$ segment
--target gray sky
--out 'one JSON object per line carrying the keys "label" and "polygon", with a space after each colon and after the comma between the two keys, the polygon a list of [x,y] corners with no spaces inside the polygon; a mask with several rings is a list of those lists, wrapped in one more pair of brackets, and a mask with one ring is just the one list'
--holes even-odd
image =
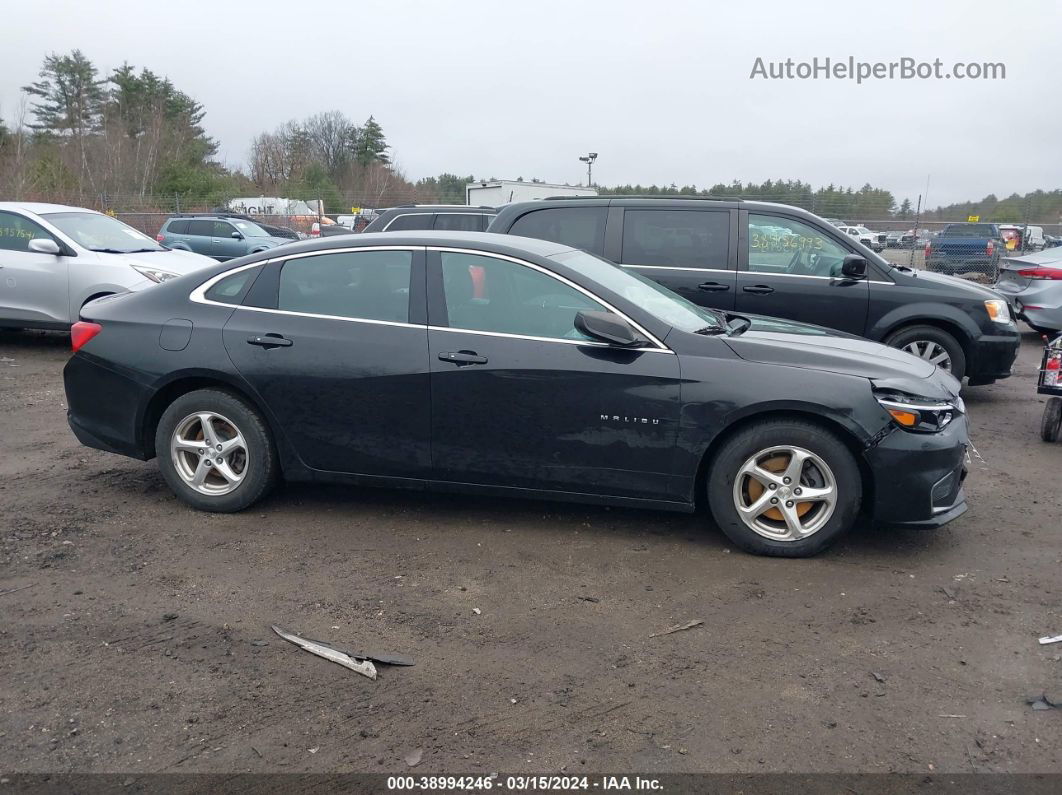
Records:
{"label": "gray sky", "polygon": [[[748,3],[525,0],[521,3],[475,0],[358,2],[85,0],[4,2],[6,37],[0,53],[0,114],[11,120],[23,85],[35,79],[44,54],[80,48],[105,73],[125,60],[163,74],[205,106],[207,131],[220,142],[222,160],[233,167],[245,164],[252,136],[291,119],[337,108],[359,123],[372,113],[383,126],[399,165],[410,179],[444,172],[577,183],[585,174],[577,155],[597,151],[596,183],[695,184],[787,178],[855,186],[868,182],[915,201],[930,175],[929,205],[1062,186],[1062,101],[1062,4],[1048,0],[985,2],[846,2],[813,4],[776,0]],[[825,59],[944,61],[1004,62],[1005,80],[749,80],[756,57],[769,61]]]}

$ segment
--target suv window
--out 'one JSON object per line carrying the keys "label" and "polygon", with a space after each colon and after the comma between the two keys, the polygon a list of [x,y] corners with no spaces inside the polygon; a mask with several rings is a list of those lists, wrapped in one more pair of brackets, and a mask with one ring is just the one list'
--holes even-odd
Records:
{"label": "suv window", "polygon": [[211,237],[214,232],[214,221],[210,220],[192,220],[188,222],[188,229],[186,234],[197,236]]}
{"label": "suv window", "polygon": [[482,231],[484,227],[483,222],[484,214],[448,213],[440,213],[434,216],[434,230],[461,231]]}
{"label": "suv window", "polygon": [[187,230],[190,222],[186,220],[174,220],[169,222],[166,228],[166,232],[170,234],[176,234],[180,235],[187,234]]}
{"label": "suv window", "polygon": [[604,252],[604,233],[608,207],[565,207],[532,211],[520,217],[509,230],[509,234],[541,239],[564,244],[602,256]]}
{"label": "suv window", "polygon": [[278,309],[290,311],[359,319],[399,322],[409,322],[409,292],[412,255],[411,251],[367,251],[315,255],[288,260],[282,266],[279,284]]}
{"label": "suv window", "polygon": [[213,230],[211,234],[213,237],[228,238],[237,230],[228,222],[215,220],[213,223]]}
{"label": "suv window", "polygon": [[441,252],[444,291],[449,325],[454,328],[548,338],[585,340],[589,338],[574,327],[575,315],[581,310],[608,311],[601,304],[549,275],[520,264],[487,256],[448,252]]}
{"label": "suv window", "polygon": [[28,252],[30,241],[37,238],[54,239],[51,235],[36,223],[17,214],[5,212],[0,212],[0,250]]}
{"label": "suv window", "polygon": [[408,213],[395,216],[389,223],[385,224],[386,231],[397,231],[428,230],[432,228],[433,216],[431,213]]}
{"label": "suv window", "polygon": [[624,215],[623,240],[621,262],[625,264],[710,268],[726,268],[728,260],[729,232],[729,212],[693,210],[626,210]]}
{"label": "suv window", "polygon": [[756,272],[832,277],[840,277],[842,261],[850,252],[819,230],[799,221],[776,216],[750,214],[748,224],[748,270]]}

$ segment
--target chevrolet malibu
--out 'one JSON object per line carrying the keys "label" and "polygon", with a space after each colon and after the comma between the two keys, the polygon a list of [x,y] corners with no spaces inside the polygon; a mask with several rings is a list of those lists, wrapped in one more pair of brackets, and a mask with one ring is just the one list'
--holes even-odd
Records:
{"label": "chevrolet malibu", "polygon": [[694,305],[653,281],[569,246],[533,239],[477,233],[405,232],[330,238],[293,244],[168,281],[149,291],[112,296],[87,305],[71,331],[75,352],[64,371],[71,429],[84,445],[145,460],[156,457],[163,477],[179,498],[199,510],[241,511],[262,498],[280,478],[528,497],[689,511],[704,503],[731,541],[753,553],[793,557],[815,554],[859,521],[886,526],[937,527],[963,514],[967,423],[956,380],[932,364],[898,350],[814,326],[716,311]]}

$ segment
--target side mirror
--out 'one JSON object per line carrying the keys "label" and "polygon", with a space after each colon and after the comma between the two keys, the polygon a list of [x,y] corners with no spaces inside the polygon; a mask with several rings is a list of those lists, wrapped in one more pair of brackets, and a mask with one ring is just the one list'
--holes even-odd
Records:
{"label": "side mirror", "polygon": [[30,241],[28,247],[30,251],[43,254],[56,255],[60,255],[61,251],[60,247],[56,241],[50,238],[35,238]]}
{"label": "side mirror", "polygon": [[597,311],[584,311],[577,312],[574,323],[576,329],[592,338],[622,347],[629,347],[640,345],[643,341],[629,324],[614,313]]}
{"label": "side mirror", "polygon": [[231,237],[234,239],[240,240],[244,239],[244,235],[238,231],[235,231],[231,233]]}
{"label": "side mirror", "polygon": [[865,258],[859,255],[847,255],[842,262],[841,273],[845,278],[854,279],[862,279],[866,277],[867,265]]}

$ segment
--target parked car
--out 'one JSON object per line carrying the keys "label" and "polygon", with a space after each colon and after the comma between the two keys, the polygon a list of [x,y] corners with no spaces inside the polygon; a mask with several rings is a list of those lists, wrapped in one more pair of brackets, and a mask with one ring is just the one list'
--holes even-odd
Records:
{"label": "parked car", "polygon": [[944,227],[936,237],[925,243],[925,270],[945,274],[978,273],[994,277],[1001,257],[1005,249],[1002,233],[997,225],[986,223],[953,223]]}
{"label": "parked car", "polygon": [[886,234],[886,239],[885,243],[887,248],[898,248],[902,247],[902,240],[904,236],[904,232],[900,231],[892,231],[887,233]]}
{"label": "parked car", "polygon": [[170,249],[189,251],[208,256],[220,262],[267,250],[293,241],[289,238],[274,236],[256,222],[227,216],[207,215],[192,216],[186,215],[167,218],[155,240]]}
{"label": "parked car", "polygon": [[[283,238],[291,240],[298,240],[304,238],[298,231],[287,226],[265,223],[260,217],[247,214],[237,213],[217,209],[211,212],[211,216],[217,217],[232,218],[253,222],[267,232],[270,236]],[[195,215],[188,215],[184,217],[200,217]],[[183,217],[179,213],[177,217]]]}
{"label": "parked car", "polygon": [[378,211],[377,216],[364,229],[364,233],[420,230],[455,231],[485,231],[496,213],[496,208],[459,205],[406,205]]}
{"label": "parked car", "polygon": [[1005,299],[988,287],[892,264],[815,215],[796,208],[767,203],[694,199],[602,197],[514,204],[502,208],[488,231],[554,240],[597,254],[660,282],[694,303],[719,309],[776,316],[830,327],[912,352],[977,385],[1009,376],[1021,340]]}
{"label": "parked car", "polygon": [[1039,226],[1023,225],[1000,225],[1000,230],[1004,240],[1006,251],[1019,253],[1038,251],[1045,247],[1045,239],[1043,228]]}
{"label": "parked car", "polygon": [[186,252],[169,251],[139,231],[112,217],[89,209],[52,204],[0,202],[0,328],[23,328],[68,329],[86,303],[102,296],[152,286],[180,274],[192,272],[214,263],[207,258]]}
{"label": "parked car", "polygon": [[863,226],[839,226],[838,228],[843,232],[856,239],[862,244],[876,252],[880,253],[885,248],[886,238],[886,234],[872,231]]}
{"label": "parked car", "polygon": [[995,288],[1013,302],[1019,317],[1040,333],[1053,334],[1062,330],[1062,249],[1054,248],[1018,256],[1006,256],[1000,262],[999,279]]}
{"label": "parked car", "polygon": [[91,303],[72,333],[74,352],[64,371],[70,426],[84,445],[143,459],[155,458],[168,485],[187,504],[207,511],[238,511],[258,501],[281,476],[289,480],[327,480],[692,511],[703,492],[717,523],[736,544],[755,553],[793,557],[815,554],[865,515],[884,525],[938,527],[963,513],[967,424],[956,380],[930,363],[874,343],[803,324],[729,314],[698,307],[639,274],[563,244],[478,233],[402,232],[294,243],[282,261],[266,253],[163,284],[159,289]]}
{"label": "parked car", "polygon": [[1045,235],[1045,239],[1044,248],[1050,248],[1062,246],[1062,236]]}

